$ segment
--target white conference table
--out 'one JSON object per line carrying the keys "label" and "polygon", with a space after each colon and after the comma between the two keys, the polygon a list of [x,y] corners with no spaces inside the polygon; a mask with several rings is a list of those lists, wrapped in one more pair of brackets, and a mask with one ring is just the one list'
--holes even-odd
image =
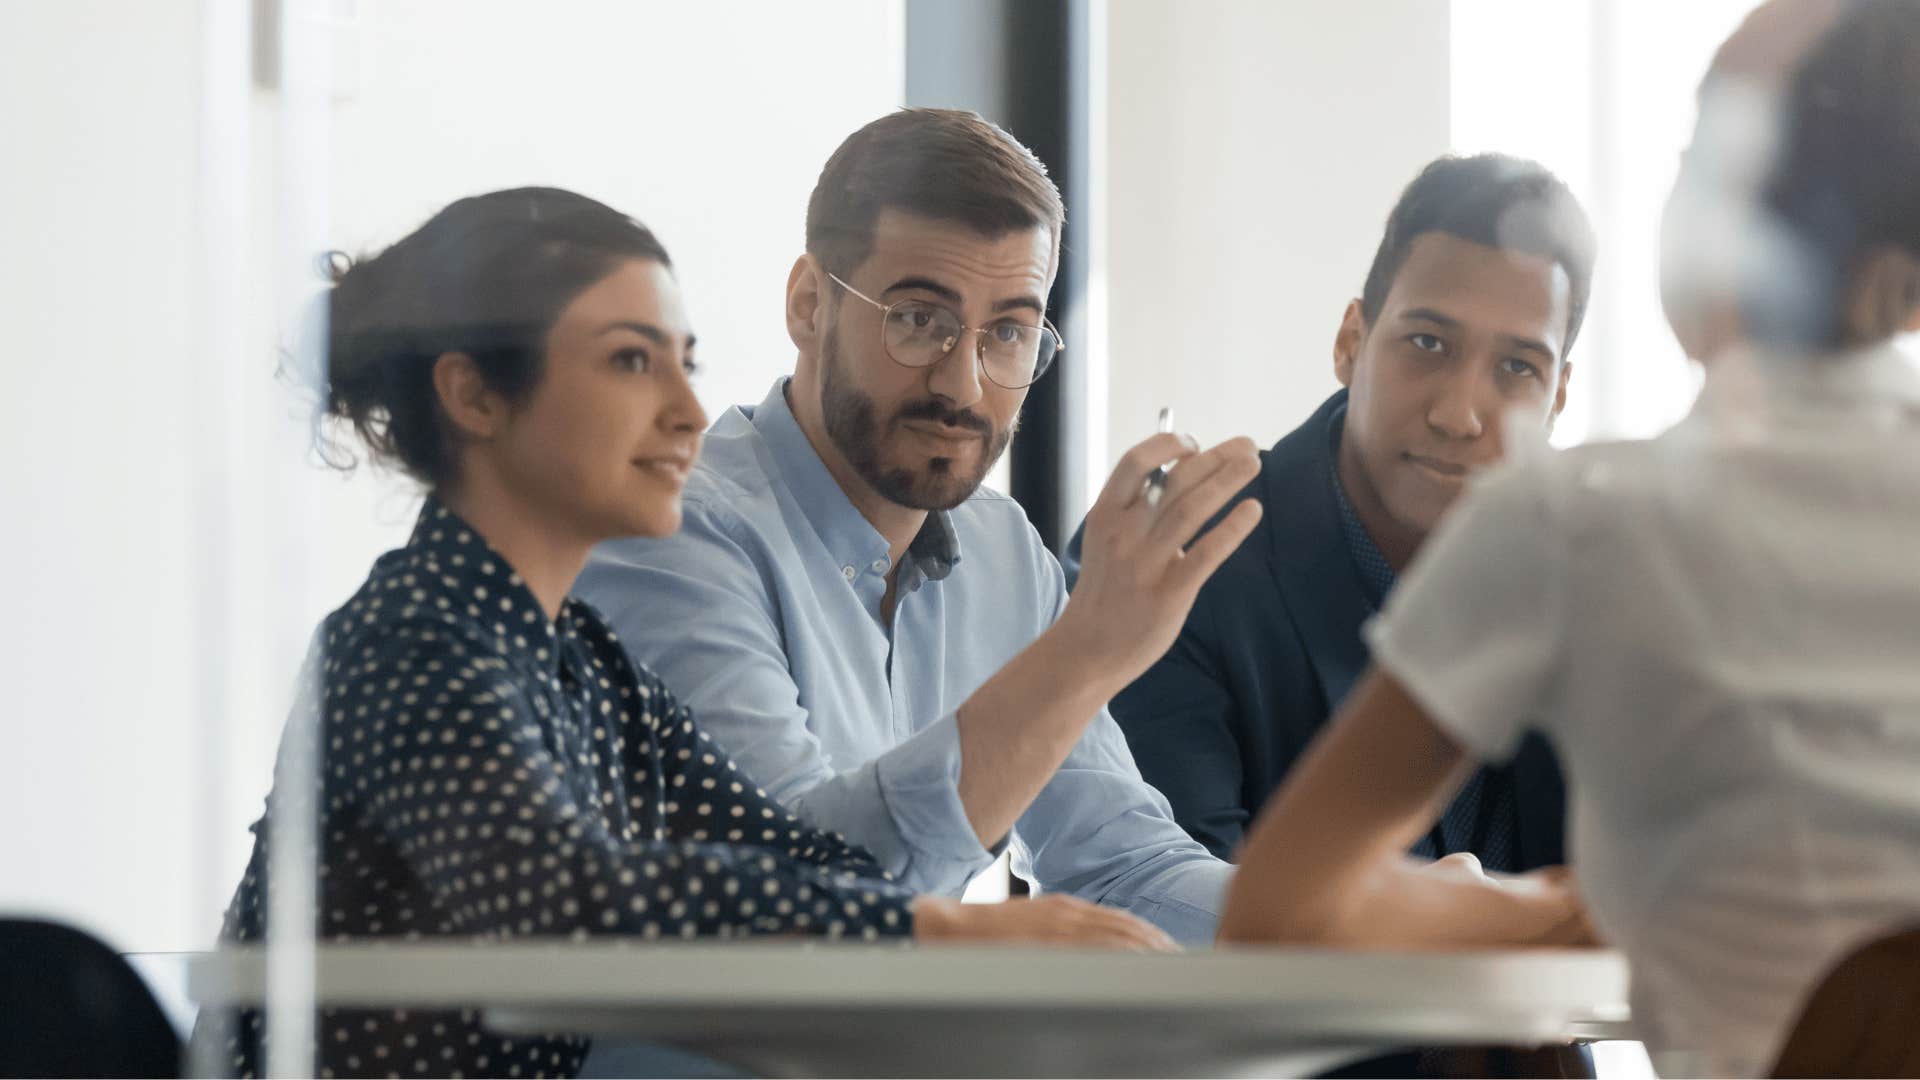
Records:
{"label": "white conference table", "polygon": [[[503,1033],[566,1032],[667,1043],[770,1076],[1058,1076],[1304,1075],[1408,1045],[1537,1045],[1578,1038],[1625,1037],[1627,972],[1617,953],[1586,951],[1403,953],[1241,947],[1175,954],[1136,954],[1061,948],[867,946],[798,943],[334,945],[315,950],[316,1003],[323,1006],[481,1008],[487,1025]],[[267,986],[264,950],[235,948],[202,955],[189,968],[189,992],[202,1007],[259,1003]]]}

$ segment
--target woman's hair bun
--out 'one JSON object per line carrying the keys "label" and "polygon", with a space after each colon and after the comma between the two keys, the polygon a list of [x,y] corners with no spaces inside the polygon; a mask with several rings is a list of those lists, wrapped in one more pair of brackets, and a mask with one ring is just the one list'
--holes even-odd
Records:
{"label": "woman's hair bun", "polygon": [[[450,483],[457,472],[456,448],[433,386],[432,368],[441,356],[456,352],[472,358],[491,388],[513,400],[524,397],[540,379],[546,335],[566,305],[623,261],[638,259],[671,265],[665,249],[645,226],[591,198],[555,188],[521,188],[465,198],[446,207],[413,232],[369,259],[329,250],[318,258],[319,269],[332,283],[326,295],[324,413],[349,424],[376,460],[400,467],[432,487]],[[339,452],[322,456],[338,462]]]}

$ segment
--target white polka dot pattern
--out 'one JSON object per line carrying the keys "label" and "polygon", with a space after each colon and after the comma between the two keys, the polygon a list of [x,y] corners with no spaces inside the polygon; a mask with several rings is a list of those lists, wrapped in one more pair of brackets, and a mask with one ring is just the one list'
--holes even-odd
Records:
{"label": "white polka dot pattern", "polygon": [[[296,722],[318,723],[320,837],[318,934],[324,941],[459,936],[486,943],[527,937],[625,935],[645,940],[792,933],[873,940],[910,933],[909,892],[893,884],[867,853],[795,819],[746,778],[650,673],[634,670],[622,647],[591,607],[569,599],[555,624],[546,622],[532,593],[461,519],[430,499],[408,547],[382,557],[360,593],[324,623],[308,672],[320,704],[295,711]],[[483,1030],[473,1012],[325,1010],[315,1025],[322,1076],[576,1075],[588,1044],[578,1036],[502,1039]],[[276,808],[299,794],[277,773],[249,866],[226,917],[223,937],[244,942],[265,937],[267,852]],[[263,1062],[264,1025],[249,1011],[233,1022],[225,1057],[237,1074],[254,1075]]]}

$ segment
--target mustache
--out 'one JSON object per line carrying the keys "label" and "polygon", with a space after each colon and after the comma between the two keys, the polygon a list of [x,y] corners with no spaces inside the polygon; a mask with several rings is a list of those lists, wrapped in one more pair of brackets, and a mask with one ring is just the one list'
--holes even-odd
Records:
{"label": "mustache", "polygon": [[949,408],[936,399],[929,398],[901,406],[894,414],[894,423],[917,420],[929,421],[975,431],[986,437],[992,437],[994,427],[990,421],[967,409],[955,410]]}

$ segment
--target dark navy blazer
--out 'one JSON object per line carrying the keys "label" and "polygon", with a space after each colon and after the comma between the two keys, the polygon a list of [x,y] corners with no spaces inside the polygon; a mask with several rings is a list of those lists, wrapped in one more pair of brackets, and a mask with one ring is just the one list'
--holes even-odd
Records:
{"label": "dark navy blazer", "polygon": [[[1342,389],[1298,428],[1262,454],[1262,471],[1243,494],[1261,499],[1265,513],[1255,530],[1203,587],[1181,633],[1167,654],[1110,703],[1144,777],[1169,799],[1179,823],[1214,854],[1229,859],[1256,814],[1366,669],[1370,656],[1359,631],[1370,610],[1355,562],[1342,531],[1335,494],[1328,424],[1347,399]],[[1529,735],[1511,764],[1489,770],[1488,783],[1512,783],[1516,820],[1512,866],[1519,871],[1563,862],[1564,789],[1551,749],[1538,735]],[[1063,560],[1070,585],[1077,576],[1081,539],[1076,533]]]}

